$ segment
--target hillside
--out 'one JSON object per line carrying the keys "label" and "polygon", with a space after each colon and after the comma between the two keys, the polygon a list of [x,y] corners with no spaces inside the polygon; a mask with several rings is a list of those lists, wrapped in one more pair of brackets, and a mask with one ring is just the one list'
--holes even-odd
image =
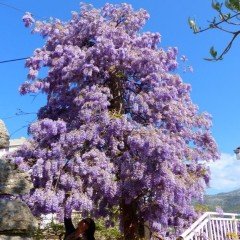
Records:
{"label": "hillside", "polygon": [[210,211],[215,211],[216,206],[220,206],[224,211],[224,212],[235,213],[240,213],[240,189],[238,189],[233,191],[225,193],[221,193],[214,195],[208,195],[206,196],[204,202],[204,204],[205,206],[206,204]]}

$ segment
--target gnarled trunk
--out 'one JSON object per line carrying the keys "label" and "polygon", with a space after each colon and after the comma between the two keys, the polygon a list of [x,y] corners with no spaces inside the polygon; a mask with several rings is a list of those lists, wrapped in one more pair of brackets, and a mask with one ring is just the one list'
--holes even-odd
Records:
{"label": "gnarled trunk", "polygon": [[110,102],[109,110],[110,110],[119,114],[124,114],[123,97],[123,78],[119,77],[111,77],[111,79],[108,86],[109,86],[112,96],[113,97]]}
{"label": "gnarled trunk", "polygon": [[[124,239],[127,240],[135,240],[144,237],[144,226],[143,221],[139,221],[139,219],[137,215],[137,206],[136,202],[131,202],[133,203],[126,204],[124,199],[122,199],[120,203],[121,224],[123,228],[124,234]],[[119,114],[123,114],[125,113],[124,106],[124,101],[123,97],[124,93],[124,88],[123,84],[124,82],[124,78],[115,76],[112,75],[108,85],[110,89],[112,96],[112,98],[110,102],[109,110],[115,113]]]}
{"label": "gnarled trunk", "polygon": [[121,213],[121,224],[123,228],[124,235],[124,239],[127,240],[136,240],[144,237],[144,222],[142,219],[141,220],[137,214],[137,203],[133,202],[129,204],[124,203],[124,201],[123,199],[120,205]]}

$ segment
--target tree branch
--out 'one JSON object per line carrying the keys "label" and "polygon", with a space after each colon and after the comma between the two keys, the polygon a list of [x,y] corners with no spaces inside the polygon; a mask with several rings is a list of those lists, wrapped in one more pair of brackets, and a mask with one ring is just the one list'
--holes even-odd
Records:
{"label": "tree branch", "polygon": [[215,61],[222,60],[224,55],[229,51],[232,46],[233,42],[240,33],[240,31],[236,31],[238,32],[234,32],[233,36],[231,40],[220,55],[219,57],[215,58],[203,58],[206,60],[211,61]]}
{"label": "tree branch", "polygon": [[227,30],[219,26],[216,26],[215,28],[227,33],[234,34],[235,32]]}
{"label": "tree branch", "polygon": [[[207,30],[212,29],[225,22],[226,22],[226,21],[225,17],[224,19],[216,23],[214,23],[210,24],[210,26],[204,29],[198,30],[199,31],[194,31],[195,35],[196,34],[207,31]],[[240,13],[238,13],[230,17],[229,17],[228,21],[229,20],[238,16],[240,16]]]}
{"label": "tree branch", "polygon": [[[222,20],[228,24],[237,26],[240,25],[240,23],[237,23],[229,21],[229,19],[233,19],[231,18],[226,18],[224,14],[223,14],[221,10],[219,10],[219,13],[222,18]],[[238,18],[238,15],[237,14],[239,14],[239,12],[238,11],[236,15],[234,16],[237,18]]]}

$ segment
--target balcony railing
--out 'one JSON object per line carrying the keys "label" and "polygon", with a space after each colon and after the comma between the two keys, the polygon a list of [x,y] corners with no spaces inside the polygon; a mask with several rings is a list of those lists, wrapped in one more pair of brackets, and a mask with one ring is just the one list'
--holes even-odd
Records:
{"label": "balcony railing", "polygon": [[225,213],[221,214],[214,212],[206,212],[183,233],[180,237],[185,240],[226,240],[235,239],[235,240],[239,239],[238,234],[240,233],[239,229],[240,219],[240,214]]}

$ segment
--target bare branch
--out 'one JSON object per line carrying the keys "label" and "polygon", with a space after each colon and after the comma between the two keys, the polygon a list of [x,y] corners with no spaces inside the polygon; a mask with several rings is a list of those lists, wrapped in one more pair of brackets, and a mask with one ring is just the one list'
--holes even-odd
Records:
{"label": "bare branch", "polygon": [[[228,20],[232,18],[226,17],[228,18],[224,17],[227,15],[225,14],[223,14],[221,10],[219,10],[219,13],[223,21],[227,23],[228,24],[238,26],[240,25],[240,23],[236,23],[231,21]],[[238,17],[240,16],[234,16],[239,19]],[[240,13],[238,12],[237,12],[238,14]]]}
{"label": "bare branch", "polygon": [[[199,30],[194,32],[196,34],[207,31],[207,30],[215,28],[219,25],[227,21],[225,20],[227,19],[224,19],[216,23],[214,23],[212,22],[209,27],[208,27],[204,29]],[[238,13],[230,17],[229,18],[228,20],[232,19],[238,16],[240,16],[240,13]]]}
{"label": "bare branch", "polygon": [[224,32],[232,34],[235,34],[235,32],[231,31],[228,30],[218,26],[216,26],[216,29],[218,29]]}
{"label": "bare branch", "polygon": [[240,31],[238,31],[234,33],[232,38],[231,40],[220,55],[218,56],[220,57],[214,58],[203,58],[206,60],[211,61],[215,61],[222,60],[224,55],[229,51],[232,46],[233,43],[236,38],[240,33]]}

